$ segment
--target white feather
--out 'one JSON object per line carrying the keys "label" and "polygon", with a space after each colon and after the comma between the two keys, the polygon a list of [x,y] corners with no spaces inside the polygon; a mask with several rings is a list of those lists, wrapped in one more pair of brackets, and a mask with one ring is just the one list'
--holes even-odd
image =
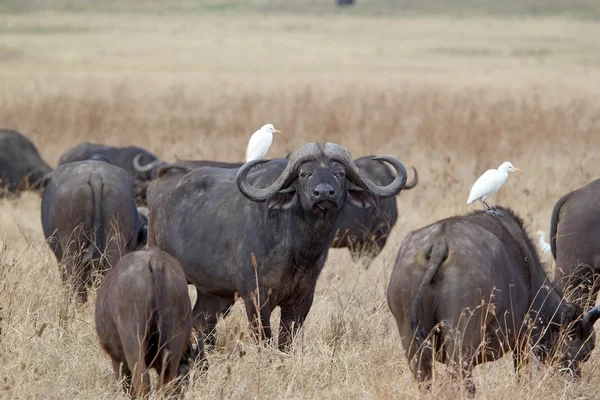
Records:
{"label": "white feather", "polygon": [[519,169],[514,168],[510,162],[505,162],[497,169],[491,169],[482,174],[473,185],[470,192],[467,202],[467,204],[470,204],[477,200],[481,200],[484,201],[497,191],[505,182],[508,177],[508,172]]}
{"label": "white feather", "polygon": [[273,126],[272,124],[266,124],[254,133],[249,140],[246,152],[246,162],[254,160],[261,159],[265,157],[272,143],[273,139],[273,132],[278,132]]}

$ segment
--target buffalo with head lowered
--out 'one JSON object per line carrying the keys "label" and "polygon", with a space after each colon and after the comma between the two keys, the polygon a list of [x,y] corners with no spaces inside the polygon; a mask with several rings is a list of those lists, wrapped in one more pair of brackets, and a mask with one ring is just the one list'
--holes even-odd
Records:
{"label": "buffalo with head lowered", "polygon": [[600,310],[594,308],[585,313],[576,305],[566,301],[561,292],[547,277],[534,246],[525,229],[522,220],[509,209],[496,207],[493,213],[481,211],[445,219],[410,233],[402,244],[390,278],[387,294],[388,305],[397,323],[403,347],[412,371],[418,381],[425,383],[431,380],[434,361],[444,362],[451,367],[456,375],[465,378],[469,392],[474,393],[475,389],[471,379],[473,366],[500,358],[505,352],[512,351],[515,369],[519,372],[530,354],[534,354],[544,362],[558,361],[562,371],[568,371],[577,376],[580,372],[580,364],[588,359],[595,345],[594,323],[600,316]]}
{"label": "buffalo with head lowered", "polygon": [[17,194],[22,190],[31,188],[39,190],[44,183],[44,176],[52,171],[51,167],[42,159],[37,149],[33,143],[19,132],[12,130],[0,129],[0,189],[0,197],[3,197],[6,192]]}
{"label": "buffalo with head lowered", "polygon": [[133,180],[135,194],[142,202],[145,201],[145,184],[152,179],[152,171],[162,163],[156,156],[147,150],[134,146],[117,147],[101,144],[84,142],[72,148],[63,154],[59,160],[59,166],[72,162],[94,159],[102,160],[116,166],[120,167],[129,173]]}
{"label": "buffalo with head lowered", "polygon": [[556,203],[552,213],[550,237],[552,254],[556,262],[554,274],[554,278],[561,287],[565,290],[565,294],[583,307],[589,308],[595,304],[597,295],[600,288],[600,179],[597,179],[580,188],[565,195]]}
{"label": "buffalo with head lowered", "polygon": [[279,334],[279,348],[285,348],[306,317],[312,304],[317,279],[324,265],[342,207],[347,202],[363,208],[375,206],[380,198],[395,196],[406,184],[406,170],[400,161],[392,157],[378,158],[391,164],[397,171],[394,181],[385,186],[376,185],[362,174],[347,151],[339,145],[310,143],[302,147],[288,160],[257,160],[244,164],[239,170],[207,167],[195,169],[171,183],[168,189],[160,192],[150,206],[149,245],[156,245],[180,261],[189,282],[197,288],[198,297],[194,309],[194,325],[204,331],[209,342],[214,341],[213,331],[219,314],[225,314],[235,301],[237,294],[243,298],[249,319],[262,329],[264,336],[271,337],[270,315],[277,305],[282,310]]}
{"label": "buffalo with head lowered", "polygon": [[48,181],[42,198],[41,215],[43,230],[50,247],[59,262],[63,262],[61,273],[64,284],[74,284],[78,301],[83,302],[87,301],[87,287],[91,282],[91,276],[95,265],[101,270],[114,266],[121,256],[146,244],[147,222],[147,209],[143,208],[137,209],[134,201],[132,180],[125,170],[102,161],[88,160],[61,165],[47,177]]}

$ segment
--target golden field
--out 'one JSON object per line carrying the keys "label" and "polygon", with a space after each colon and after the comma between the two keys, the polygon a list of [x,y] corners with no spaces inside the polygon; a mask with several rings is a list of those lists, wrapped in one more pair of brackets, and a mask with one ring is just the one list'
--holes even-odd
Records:
{"label": "golden field", "polygon": [[[238,303],[229,317],[220,323],[218,349],[209,355],[210,368],[204,379],[195,374],[184,398],[273,399],[320,398],[381,399],[423,398],[407,366],[396,328],[385,299],[387,280],[402,239],[410,231],[444,217],[470,210],[465,201],[472,184],[481,173],[508,160],[524,171],[512,175],[491,201],[516,209],[533,231],[548,231],[552,206],[563,194],[599,177],[600,151],[600,25],[591,21],[553,17],[523,18],[509,17],[387,16],[331,11],[322,14],[262,13],[251,10],[228,12],[157,12],[80,11],[8,13],[0,15],[0,126],[20,130],[35,142],[43,157],[54,167],[62,153],[83,140],[145,147],[167,161],[182,158],[242,160],[249,136],[264,123],[271,122],[284,133],[276,137],[269,156],[282,156],[310,141],[332,141],[347,147],[354,157],[369,154],[392,155],[419,169],[420,185],[398,196],[399,219],[387,246],[368,270],[353,262],[346,250],[332,250],[320,279],[313,307],[289,355],[272,348],[260,349],[251,340],[244,310]],[[65,302],[55,258],[44,243],[40,220],[40,197],[27,192],[19,200],[0,200],[0,399],[126,399],[114,377],[109,359],[99,348],[94,327],[94,296],[80,308]],[[566,382],[550,368],[537,368],[522,382],[517,383],[510,357],[475,368],[476,399],[590,399],[599,397],[600,358],[596,352],[585,366],[581,382]],[[465,398],[460,382],[451,381],[440,367],[431,399]]]}

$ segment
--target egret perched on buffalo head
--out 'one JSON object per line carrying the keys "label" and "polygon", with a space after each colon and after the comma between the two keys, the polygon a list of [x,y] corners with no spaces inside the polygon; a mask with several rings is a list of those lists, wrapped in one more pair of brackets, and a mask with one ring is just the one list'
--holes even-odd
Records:
{"label": "egret perched on buffalo head", "polygon": [[273,133],[282,133],[278,130],[271,124],[266,124],[255,132],[249,140],[246,152],[246,162],[264,158],[268,150],[272,143],[273,139]]}
{"label": "egret perched on buffalo head", "polygon": [[520,171],[520,169],[513,167],[512,163],[508,162],[504,162],[498,169],[492,169],[488,170],[482,175],[477,180],[472,187],[466,204],[470,204],[477,200],[480,200],[487,211],[491,207],[484,201],[488,198],[502,186],[508,177],[508,172],[515,171]]}

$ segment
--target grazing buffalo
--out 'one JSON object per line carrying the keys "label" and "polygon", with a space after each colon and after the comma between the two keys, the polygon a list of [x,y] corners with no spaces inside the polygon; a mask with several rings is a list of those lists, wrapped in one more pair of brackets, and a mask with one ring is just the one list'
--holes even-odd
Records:
{"label": "grazing buffalo", "polygon": [[20,190],[25,190],[30,188],[38,190],[44,182],[43,177],[52,170],[48,164],[42,159],[35,146],[30,140],[17,131],[2,129],[0,132],[0,189],[0,197],[3,197],[7,192],[11,193],[18,194]]}
{"label": "grazing buffalo", "polygon": [[508,208],[496,207],[493,214],[483,211],[445,219],[410,233],[402,243],[390,280],[387,292],[388,305],[397,323],[403,346],[413,374],[419,382],[430,382],[434,360],[447,363],[458,376],[464,377],[471,394],[475,390],[471,377],[473,367],[480,363],[495,360],[511,349],[517,373],[524,366],[531,351],[544,362],[559,360],[562,371],[569,371],[577,377],[580,373],[580,364],[588,359],[595,345],[594,323],[600,316],[600,310],[595,308],[584,314],[578,306],[565,300],[560,290],[550,282],[541,264],[533,242],[529,237],[520,218]]}
{"label": "grazing buffalo", "polygon": [[375,206],[379,198],[388,198],[396,195],[406,184],[406,170],[400,161],[391,157],[378,158],[391,164],[398,171],[395,180],[387,186],[376,185],[363,175],[345,149],[334,143],[319,144],[311,143],[302,147],[288,160],[257,160],[246,163],[239,170],[202,167],[187,173],[171,184],[169,190],[161,191],[150,205],[149,245],[155,245],[177,258],[181,263],[189,283],[197,287],[198,299],[194,307],[194,326],[203,330],[209,343],[214,342],[213,330],[219,314],[225,314],[239,294],[244,300],[248,318],[263,328],[260,332],[267,338],[271,337],[270,316],[276,305],[281,307],[279,347],[284,350],[306,317],[312,304],[316,282],[325,262],[341,209],[346,202],[365,208]]}
{"label": "grazing buffalo", "polygon": [[163,164],[154,154],[142,148],[133,146],[121,147],[117,147],[100,144],[84,142],[74,147],[61,156],[59,161],[59,165],[63,165],[71,162],[102,158],[104,161],[124,169],[131,175],[136,192],[136,196],[143,201],[145,198],[145,193],[143,189],[144,183],[151,179],[152,170],[158,165]]}
{"label": "grazing buffalo", "polygon": [[551,221],[551,249],[555,262],[554,279],[563,287],[567,296],[571,299],[587,309],[595,304],[597,294],[600,288],[600,178],[582,187],[563,196],[556,204],[553,210]]}
{"label": "grazing buffalo", "polygon": [[176,377],[184,378],[199,352],[204,360],[203,341],[199,339],[199,351],[194,351],[191,345],[192,316],[186,278],[179,262],[167,254],[155,248],[131,253],[120,259],[116,266],[106,274],[98,291],[95,312],[96,328],[101,346],[111,358],[115,375],[120,379],[121,363],[123,363],[124,386],[126,391],[132,388],[131,395],[136,396],[147,396],[150,391],[150,377],[148,371],[152,367],[158,372],[161,387],[169,383]]}
{"label": "grazing buffalo", "polygon": [[49,175],[47,185],[42,198],[42,220],[43,230],[51,248],[59,262],[65,261],[62,271],[62,279],[65,284],[70,282],[74,284],[79,302],[87,301],[87,287],[90,282],[93,269],[92,263],[97,262],[102,269],[115,265],[122,255],[145,245],[147,228],[147,215],[143,209],[136,209],[133,197],[133,186],[131,178],[125,170],[101,161],[89,160],[61,165]]}
{"label": "grazing buffalo", "polygon": [[[335,237],[331,247],[336,248],[348,248],[354,261],[358,261],[361,257],[365,259],[365,268],[368,268],[374,259],[383,249],[391,231],[396,222],[398,215],[396,197],[391,198],[380,201],[377,207],[365,208],[356,207],[349,203],[345,204],[340,215]],[[389,185],[394,179],[394,175],[386,165],[380,161],[373,160],[374,156],[363,156],[354,161],[366,178],[379,185]],[[413,167],[415,177],[412,183],[406,184],[403,190],[413,189],[418,183],[418,171]]]}

